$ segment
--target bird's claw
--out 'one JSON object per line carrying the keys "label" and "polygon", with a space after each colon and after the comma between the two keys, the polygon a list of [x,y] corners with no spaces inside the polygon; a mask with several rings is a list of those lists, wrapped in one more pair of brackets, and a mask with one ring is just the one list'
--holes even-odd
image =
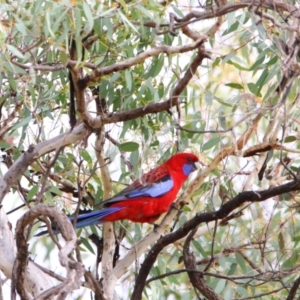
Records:
{"label": "bird's claw", "polygon": [[171,205],[171,209],[172,208],[176,210],[181,213],[182,213],[182,210],[177,207],[176,206],[173,202]]}

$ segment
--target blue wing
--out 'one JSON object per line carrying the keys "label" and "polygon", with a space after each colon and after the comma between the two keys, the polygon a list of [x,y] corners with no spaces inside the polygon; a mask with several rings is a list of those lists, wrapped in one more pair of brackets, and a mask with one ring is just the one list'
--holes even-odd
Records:
{"label": "blue wing", "polygon": [[115,196],[103,202],[103,206],[106,207],[118,202],[143,197],[151,197],[153,198],[162,196],[169,192],[173,188],[174,184],[172,178],[169,174],[160,178],[156,181],[152,183],[147,183],[143,184],[141,181],[144,179],[136,181],[131,185]]}

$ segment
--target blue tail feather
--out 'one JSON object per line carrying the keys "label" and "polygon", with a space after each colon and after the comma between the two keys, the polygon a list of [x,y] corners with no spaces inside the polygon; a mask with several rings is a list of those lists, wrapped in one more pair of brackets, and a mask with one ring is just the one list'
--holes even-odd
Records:
{"label": "blue tail feather", "polygon": [[[124,208],[122,207],[110,207],[108,208],[103,208],[105,209],[95,211],[80,215],[77,216],[76,227],[76,229],[82,228],[88,226],[100,224],[106,222],[101,219],[111,214],[121,210]],[[45,230],[35,235],[36,236],[41,236],[47,234],[48,234],[48,230]],[[54,226],[52,227],[55,234],[60,233],[58,229]],[[74,217],[70,217],[69,219],[71,223],[72,222],[74,221]]]}
{"label": "blue tail feather", "polygon": [[[112,207],[110,208],[106,208],[101,210],[90,212],[86,214],[80,215],[78,215],[76,225],[77,230],[78,229],[87,226],[95,225],[103,223],[102,218],[103,218],[124,208],[120,207]],[[72,218],[69,218],[72,223],[75,217],[70,217]]]}

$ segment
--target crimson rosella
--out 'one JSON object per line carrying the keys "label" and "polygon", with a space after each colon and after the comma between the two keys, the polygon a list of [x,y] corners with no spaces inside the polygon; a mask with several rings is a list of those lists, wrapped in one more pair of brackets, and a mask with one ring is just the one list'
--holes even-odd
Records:
{"label": "crimson rosella", "polygon": [[[77,216],[76,228],[81,228],[87,226],[94,225],[110,221],[115,221],[128,219],[134,222],[147,223],[152,223],[160,217],[160,215],[168,211],[178,192],[187,178],[196,168],[195,163],[199,161],[195,155],[190,153],[180,153],[174,155],[163,164],[151,170],[140,178],[136,180],[129,186],[113,197],[102,202],[103,209],[91,212]],[[70,221],[73,222],[74,218],[70,218]],[[42,231],[39,235],[46,233]]]}

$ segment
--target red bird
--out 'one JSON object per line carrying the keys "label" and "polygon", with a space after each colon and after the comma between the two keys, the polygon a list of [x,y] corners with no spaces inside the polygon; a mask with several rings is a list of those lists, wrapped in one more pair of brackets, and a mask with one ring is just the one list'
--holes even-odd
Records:
{"label": "red bird", "polygon": [[[195,155],[190,153],[180,153],[174,155],[164,163],[145,174],[139,179],[135,180],[132,184],[123,190],[118,194],[102,203],[103,209],[77,216],[76,228],[81,228],[87,226],[99,224],[105,222],[123,220],[127,219],[134,222],[147,223],[152,223],[160,217],[160,215],[168,211],[178,192],[188,177],[196,168],[195,163],[199,161]],[[75,218],[70,218],[71,223]],[[46,233],[42,232],[39,235]]]}

